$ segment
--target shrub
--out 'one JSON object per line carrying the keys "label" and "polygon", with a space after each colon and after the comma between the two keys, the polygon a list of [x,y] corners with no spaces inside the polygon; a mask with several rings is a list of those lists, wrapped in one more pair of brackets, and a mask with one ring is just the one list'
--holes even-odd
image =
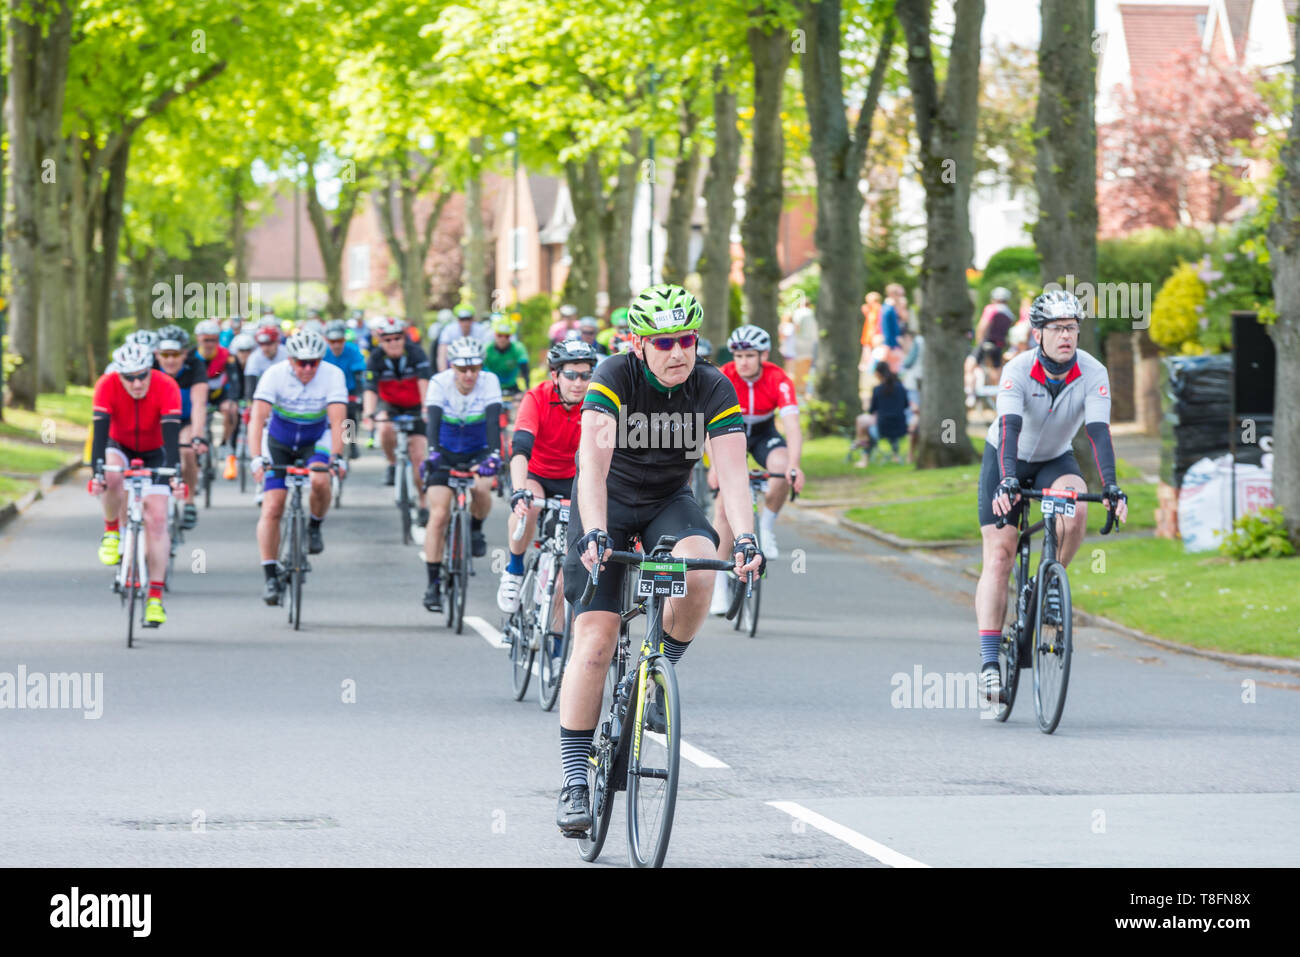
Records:
{"label": "shrub", "polygon": [[557,303],[551,297],[541,293],[505,310],[510,315],[518,315],[516,337],[526,348],[531,364],[536,365],[544,362],[544,355],[549,346],[548,329],[553,321],[553,313]]}
{"label": "shrub", "polygon": [[1041,274],[1040,260],[1037,252],[1032,246],[1010,246],[995,252],[986,263],[983,272],[985,278],[1003,273],[1025,274],[1036,280]]}
{"label": "shrub", "polygon": [[1236,520],[1233,533],[1221,542],[1219,549],[1222,554],[1237,560],[1280,558],[1295,555],[1295,550],[1286,534],[1281,508],[1268,508],[1244,515]]}
{"label": "shrub", "polygon": [[1199,354],[1204,351],[1197,338],[1206,296],[1206,289],[1195,264],[1185,263],[1178,267],[1162,286],[1153,303],[1149,334],[1155,343],[1170,351],[1180,351],[1184,354]]}

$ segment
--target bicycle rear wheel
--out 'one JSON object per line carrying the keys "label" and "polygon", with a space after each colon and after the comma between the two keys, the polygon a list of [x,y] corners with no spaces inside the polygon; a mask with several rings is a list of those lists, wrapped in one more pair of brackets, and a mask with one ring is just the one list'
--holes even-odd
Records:
{"label": "bicycle rear wheel", "polygon": [[586,835],[578,839],[579,853],[583,860],[590,862],[596,861],[603,847],[612,817],[615,794],[611,771],[615,762],[613,749],[606,747],[598,751],[596,764],[589,761],[588,774],[588,785],[594,825]]}
{"label": "bicycle rear wheel", "polygon": [[455,598],[455,631],[458,635],[463,633],[463,624],[470,569],[470,550],[469,513],[463,510],[459,515],[459,530],[458,534],[459,550],[457,561],[457,590]]}
{"label": "bicycle rear wheel", "polygon": [[248,474],[248,459],[246,446],[245,442],[241,439],[239,445],[239,449],[237,458],[239,485],[240,493],[245,493],[247,484]]}
{"label": "bicycle rear wheel", "polygon": [[633,740],[627,773],[628,846],[630,863],[638,867],[661,867],[667,851],[671,831],[680,771],[681,727],[677,684],[673,667],[666,657],[657,654],[648,660],[645,689],[646,699],[650,700],[652,687],[657,686],[665,706],[666,731],[662,734],[650,732],[647,725],[648,708],[640,705],[630,712]]}
{"label": "bicycle rear wheel", "polygon": [[[1038,605],[1035,616],[1036,627],[1032,648],[1034,697],[1039,729],[1046,734],[1052,734],[1059,723],[1063,710],[1068,684],[1072,647],[1072,613],[1070,589],[1064,565],[1054,561],[1039,570]],[[1047,597],[1052,586],[1059,588],[1059,611],[1048,606]]]}
{"label": "bicycle rear wheel", "polygon": [[341,508],[341,502],[343,487],[343,481],[337,473],[331,472],[331,482],[333,489],[333,504],[335,508]]}
{"label": "bicycle rear wheel", "polygon": [[535,566],[528,569],[522,584],[520,604],[512,618],[510,658],[512,666],[512,687],[515,701],[520,701],[525,695],[531,676],[535,653],[531,642],[533,628],[531,620],[534,610],[532,596],[536,579]]}
{"label": "bicycle rear wheel", "polygon": [[411,531],[412,523],[409,483],[409,466],[404,459],[400,464],[397,480],[398,484],[397,505],[402,531],[402,545],[410,545],[413,540]]}
{"label": "bicycle rear wheel", "polygon": [[[752,584],[752,593],[744,601],[738,620],[743,617],[750,637],[755,637],[758,623],[761,598],[761,578],[755,578]],[[741,582],[740,587],[745,588],[745,584]]]}
{"label": "bicycle rear wheel", "polygon": [[125,572],[124,598],[127,609],[127,649],[133,648],[133,641],[136,605],[140,589],[138,569],[139,562],[136,550],[140,545],[138,533],[128,533],[126,541],[128,545],[121,557],[122,567]]}
{"label": "bicycle rear wheel", "polygon": [[305,561],[305,547],[303,531],[303,522],[301,514],[294,514],[292,537],[293,542],[291,554],[293,563],[291,573],[291,615],[294,631],[300,630],[303,578],[303,565]]}
{"label": "bicycle rear wheel", "polygon": [[[563,674],[570,650],[572,637],[573,609],[565,606],[563,631],[558,635],[548,630],[553,617],[547,618],[548,628],[542,643],[542,652],[539,658],[539,704],[543,711],[551,711],[558,699]],[[553,597],[552,612],[557,601],[562,605],[566,604],[561,591],[557,588]]]}

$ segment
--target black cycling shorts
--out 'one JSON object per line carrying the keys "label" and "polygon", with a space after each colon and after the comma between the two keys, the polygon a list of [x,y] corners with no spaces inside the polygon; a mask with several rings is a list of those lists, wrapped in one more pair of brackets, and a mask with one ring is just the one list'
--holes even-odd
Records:
{"label": "black cycling shorts", "polygon": [[761,468],[766,469],[767,458],[773,450],[786,447],[786,441],[775,428],[775,415],[772,419],[753,424],[747,436],[747,452],[754,458]]}
{"label": "black cycling shorts", "polygon": [[423,438],[426,433],[426,425],[423,416],[424,410],[423,406],[397,406],[382,400],[378,402],[376,411],[382,411],[388,416],[390,420],[394,417],[402,415],[409,415],[414,416],[416,420],[413,424],[415,431]]}
{"label": "black cycling shorts", "polygon": [[437,469],[428,476],[425,483],[426,489],[437,486],[449,487],[450,470],[454,468],[459,471],[469,471],[475,465],[487,457],[491,450],[485,449],[480,449],[469,453],[453,453],[443,450],[440,454]]}
{"label": "black cycling shorts", "polygon": [[573,479],[552,479],[539,476],[528,470],[527,479],[536,482],[541,486],[544,496],[548,498],[554,497],[567,498],[573,498]]}
{"label": "black cycling shorts", "polygon": [[[680,540],[697,534],[706,537],[717,547],[720,540],[688,486],[683,486],[665,499],[629,507],[611,498],[607,503],[610,544],[615,550],[628,550],[633,534],[639,535],[644,550],[651,550],[662,535],[671,535]],[[627,566],[609,561],[601,571],[598,586],[589,605],[578,603],[590,577],[574,545],[585,533],[581,519],[575,480],[568,529],[568,548],[564,564],[565,597],[574,606],[576,615],[588,610],[621,611],[623,581]]]}
{"label": "black cycling shorts", "polygon": [[268,437],[267,448],[264,453],[270,460],[271,467],[267,469],[263,486],[265,491],[287,489],[285,467],[294,465],[298,461],[302,461],[304,468],[316,464],[328,464],[330,457],[329,434],[325,433],[316,442],[296,447],[288,446]]}
{"label": "black cycling shorts", "polygon": [[[1050,487],[1061,476],[1083,474],[1071,449],[1054,459],[1038,462],[1016,460],[1016,474],[1023,487],[1039,490]],[[994,444],[986,442],[979,483],[978,506],[980,526],[996,524],[997,517],[992,510],[992,501],[1001,478],[998,450]],[[1021,498],[1006,517],[1008,525],[1015,525],[1026,500]]]}

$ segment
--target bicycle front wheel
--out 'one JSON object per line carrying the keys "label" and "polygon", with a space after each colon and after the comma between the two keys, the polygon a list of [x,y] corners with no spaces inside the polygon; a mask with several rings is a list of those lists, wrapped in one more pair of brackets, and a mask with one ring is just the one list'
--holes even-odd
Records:
{"label": "bicycle front wheel", "polygon": [[553,597],[552,612],[557,602],[564,609],[564,622],[562,632],[558,634],[552,632],[549,627],[554,617],[547,617],[547,628],[542,644],[542,652],[539,659],[539,704],[543,711],[551,711],[558,699],[563,674],[571,646],[573,617],[572,608],[567,606],[561,592],[557,588]]}
{"label": "bicycle front wheel", "polygon": [[[1067,690],[1072,649],[1072,606],[1068,580],[1064,565],[1054,561],[1040,570],[1037,610],[1035,615],[1036,627],[1032,647],[1034,697],[1039,730],[1046,734],[1052,734],[1060,722]],[[1053,590],[1057,591],[1056,600],[1049,600]]]}
{"label": "bicycle front wheel", "polygon": [[512,617],[510,658],[512,666],[512,687],[515,701],[520,701],[525,695],[531,676],[535,653],[531,640],[533,628],[530,619],[534,610],[532,600],[532,593],[535,586],[535,568],[531,568],[525,576],[522,585],[520,606]]}
{"label": "bicycle front wheel", "polygon": [[300,630],[303,579],[305,556],[305,545],[303,531],[303,520],[301,515],[296,515],[293,524],[293,541],[292,552],[291,613],[293,626],[295,631]]}
{"label": "bicycle front wheel", "polygon": [[140,563],[137,551],[140,545],[139,534],[129,532],[126,538],[127,547],[120,559],[125,575],[124,597],[127,608],[127,647],[132,649],[136,607],[141,585],[139,578],[138,567]]}
{"label": "bicycle front wheel", "polygon": [[[761,588],[762,582],[761,578],[755,578],[752,584],[752,593],[745,600],[740,614],[737,618],[743,617],[750,637],[755,637],[758,623],[761,597]],[[740,587],[745,588],[745,584],[741,583]]]}
{"label": "bicycle front wheel", "polygon": [[469,512],[463,510],[459,516],[457,571],[457,589],[454,602],[455,614],[455,631],[458,635],[463,633],[463,624],[470,568],[470,551]]}
{"label": "bicycle front wheel", "polygon": [[408,480],[409,472],[409,467],[404,460],[400,465],[397,480],[398,484],[397,503],[402,530],[402,545],[410,545],[413,540],[411,531],[412,527],[411,504]]}
{"label": "bicycle front wheel", "polygon": [[646,661],[645,701],[652,700],[652,690],[657,686],[666,718],[666,730],[662,734],[650,731],[648,725],[648,707],[641,703],[631,713],[632,749],[627,772],[627,793],[628,841],[630,864],[639,867],[661,867],[666,856],[673,820],[680,768],[681,725],[677,684],[673,667],[666,657],[657,654]]}

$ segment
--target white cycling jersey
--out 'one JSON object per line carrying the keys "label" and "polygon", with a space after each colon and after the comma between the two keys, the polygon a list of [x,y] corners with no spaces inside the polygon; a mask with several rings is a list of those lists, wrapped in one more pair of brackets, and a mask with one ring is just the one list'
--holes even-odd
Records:
{"label": "white cycling jersey", "polygon": [[1102,363],[1083,350],[1076,350],[1077,360],[1065,377],[1065,383],[1054,398],[1048,388],[1046,372],[1038,360],[1039,352],[1035,349],[1020,354],[1004,365],[996,405],[997,416],[987,432],[987,441],[1002,454],[1002,423],[1007,415],[1019,415],[1022,420],[1015,457],[1021,461],[1038,462],[1054,459],[1069,450],[1074,436],[1083,424],[1096,422],[1109,423],[1111,399],[1108,372]]}
{"label": "white cycling jersey", "polygon": [[346,406],[348,399],[345,376],[339,367],[321,361],[312,380],[305,384],[295,377],[291,363],[281,362],[273,365],[260,377],[253,398],[271,403],[272,409],[268,424],[270,438],[294,449],[317,441],[328,428],[328,405],[337,403]]}

